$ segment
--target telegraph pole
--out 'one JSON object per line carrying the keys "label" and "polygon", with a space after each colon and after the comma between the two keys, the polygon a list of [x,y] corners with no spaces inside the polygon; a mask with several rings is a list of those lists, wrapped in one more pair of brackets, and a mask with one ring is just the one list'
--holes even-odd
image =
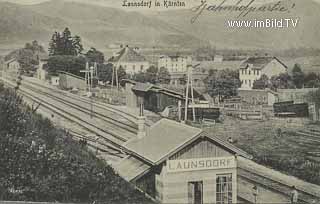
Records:
{"label": "telegraph pole", "polygon": [[93,83],[93,79],[94,67],[90,67],[90,76],[91,74],[90,79],[90,104],[91,112],[90,117],[93,118],[93,97],[92,93]]}
{"label": "telegraph pole", "polygon": [[190,78],[188,69],[190,68],[188,66],[187,69],[187,78],[186,91],[185,106],[185,110],[184,123],[186,123],[187,119],[188,102],[189,88],[189,82]]}
{"label": "telegraph pole", "polygon": [[94,69],[96,68],[92,67],[89,68],[89,64],[87,61],[86,65],[86,69],[84,70],[80,70],[81,73],[85,73],[85,80],[87,87],[87,95],[90,99],[90,107],[91,111],[90,116],[92,119],[93,115],[93,100],[92,95],[93,79]]}
{"label": "telegraph pole", "polygon": [[194,108],[195,104],[194,101],[193,86],[193,71],[192,73],[193,68],[191,65],[191,70],[189,70],[190,79],[191,85],[191,90],[192,104],[193,119],[193,123],[194,122],[196,121],[195,112],[195,106]]}
{"label": "telegraph pole", "polygon": [[196,119],[195,114],[194,100],[193,87],[193,81],[192,72],[193,66],[191,65],[187,65],[187,78],[186,93],[185,110],[185,123],[187,120],[187,114],[188,106],[189,90],[189,86],[190,84],[191,97],[192,103],[192,107],[193,121],[195,122]]}

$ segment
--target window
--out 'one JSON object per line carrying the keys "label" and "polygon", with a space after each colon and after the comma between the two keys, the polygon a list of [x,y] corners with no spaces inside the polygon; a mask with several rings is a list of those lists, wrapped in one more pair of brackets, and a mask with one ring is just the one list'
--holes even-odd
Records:
{"label": "window", "polygon": [[194,181],[192,182],[188,182],[188,203],[191,204],[203,204],[203,182],[201,181]]}
{"label": "window", "polygon": [[142,71],[143,71],[144,66],[142,64],[140,67],[141,72]]}
{"label": "window", "polygon": [[254,71],[253,69],[253,75],[257,74],[256,73],[255,69]]}
{"label": "window", "polygon": [[250,69],[248,72],[248,75],[252,74],[251,73]]}
{"label": "window", "polygon": [[247,80],[245,80],[245,84],[247,84]]}
{"label": "window", "polygon": [[231,204],[232,202],[232,174],[225,174],[221,175],[217,175],[216,182],[216,198],[217,204]]}
{"label": "window", "polygon": [[135,65],[133,65],[133,69],[135,72]]}
{"label": "window", "polygon": [[245,70],[245,74],[247,74],[247,70]]}
{"label": "window", "polygon": [[251,87],[251,80],[249,80],[249,87]]}
{"label": "window", "polygon": [[259,70],[257,70],[257,75],[259,75]]}

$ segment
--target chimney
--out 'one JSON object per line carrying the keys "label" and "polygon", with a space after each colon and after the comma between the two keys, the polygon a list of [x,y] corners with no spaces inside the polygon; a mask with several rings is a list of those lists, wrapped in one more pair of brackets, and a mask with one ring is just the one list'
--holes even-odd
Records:
{"label": "chimney", "polygon": [[140,110],[138,118],[138,134],[137,132],[138,139],[140,139],[146,136],[145,121],[145,117],[143,112],[144,108],[144,104],[142,102],[140,105]]}

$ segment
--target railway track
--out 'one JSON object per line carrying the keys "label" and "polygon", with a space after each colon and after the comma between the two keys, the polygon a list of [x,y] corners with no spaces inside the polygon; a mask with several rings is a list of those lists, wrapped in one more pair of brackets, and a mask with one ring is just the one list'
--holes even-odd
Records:
{"label": "railway track", "polygon": [[[35,101],[39,103],[43,106],[56,114],[61,116],[62,117],[74,122],[82,127],[88,131],[93,133],[104,140],[108,144],[104,143],[105,147],[120,154],[122,152],[121,149],[121,144],[127,141],[129,139],[124,137],[123,137],[116,133],[101,128],[96,125],[89,122],[76,115],[69,112],[67,113],[61,108],[57,106],[50,103],[42,97],[35,96],[34,92],[38,93],[39,90],[28,90],[22,86],[19,90],[19,93],[33,101]],[[10,85],[12,87],[14,87],[11,82],[6,81],[6,83]],[[88,112],[77,109],[77,111],[84,112],[82,113],[88,114],[86,113]]]}
{"label": "railway track", "polygon": [[319,147],[320,143],[320,131],[314,130],[300,130],[295,133],[291,135],[290,135],[292,139],[290,140],[293,142],[299,143],[301,145],[307,147],[313,148],[313,150],[319,150],[320,153],[320,149]]}
{"label": "railway track", "polygon": [[[105,115],[95,111],[93,111],[94,117],[98,118],[110,124],[121,127],[123,129],[134,134],[138,133],[137,132],[137,126],[133,124],[130,124],[117,120],[110,116]],[[73,102],[65,100],[61,97],[57,96],[54,96],[43,91],[37,89],[38,94],[39,93],[41,93],[41,95],[44,95],[62,103],[79,111],[81,111],[86,113],[91,116],[91,112],[90,108],[89,108],[82,106],[81,107],[77,104]],[[34,87],[27,85],[24,84],[23,86],[25,87],[29,87],[28,89],[32,90],[36,90]]]}
{"label": "railway track", "polygon": [[[271,189],[288,196],[289,198],[292,187],[288,184],[271,178],[267,176],[262,175],[252,171],[246,168],[240,167],[238,167],[238,176],[242,178],[251,181],[249,182],[257,183],[266,187],[267,188]],[[301,203],[311,203],[314,201],[320,200],[318,196],[310,193],[302,189],[298,189],[299,195],[299,199]]]}
{"label": "railway track", "polygon": [[90,101],[88,98],[77,96],[73,94],[67,93],[61,90],[56,90],[58,89],[51,88],[42,84],[33,82],[29,80],[23,80],[23,84],[27,84],[35,86],[39,88],[39,86],[46,90],[50,90],[51,93],[56,93],[60,95],[60,96],[63,95],[65,99],[66,97],[73,100],[80,101],[82,102],[90,105],[92,103],[94,106],[114,114],[114,113],[133,123],[134,124],[136,123],[137,117],[122,110],[118,109],[113,106],[108,104],[95,101]]}
{"label": "railway track", "polygon": [[68,130],[69,133],[73,138],[77,138],[80,142],[80,140],[85,140],[89,142],[90,143],[86,144],[94,149],[95,149],[108,154],[109,155],[114,156],[119,158],[123,158],[124,156],[123,154],[117,151],[113,151],[108,148],[108,145],[104,144],[103,142],[97,141],[97,140],[77,132],[70,130]]}

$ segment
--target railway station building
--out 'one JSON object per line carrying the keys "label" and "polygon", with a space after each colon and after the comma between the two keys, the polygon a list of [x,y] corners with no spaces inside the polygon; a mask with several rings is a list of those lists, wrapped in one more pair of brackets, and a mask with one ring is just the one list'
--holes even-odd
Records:
{"label": "railway station building", "polygon": [[[173,203],[194,204],[215,203],[219,204],[240,203],[254,203],[257,198],[259,203],[290,203],[291,186],[295,185],[299,191],[299,200],[303,203],[320,203],[320,187],[283,174],[267,168],[252,161],[252,156],[224,140],[211,135],[200,129],[183,124],[167,119],[162,119],[146,129],[143,124],[144,118],[139,116],[138,123],[139,128],[137,138],[130,140],[123,144],[123,151],[128,155],[113,166],[116,171],[122,177],[133,184],[139,189],[146,193],[161,203]],[[255,186],[260,194],[256,196],[253,190]]]}

